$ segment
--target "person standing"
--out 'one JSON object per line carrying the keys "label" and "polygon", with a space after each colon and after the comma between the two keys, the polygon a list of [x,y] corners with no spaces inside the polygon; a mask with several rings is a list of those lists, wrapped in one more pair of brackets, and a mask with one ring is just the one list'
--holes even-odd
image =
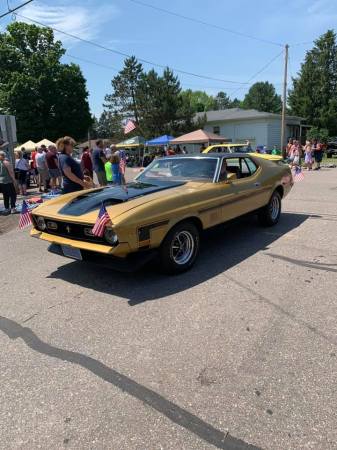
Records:
{"label": "person standing", "polygon": [[90,184],[84,180],[84,176],[82,171],[81,166],[72,156],[73,149],[75,142],[71,137],[65,135],[65,137],[58,139],[56,143],[58,151],[61,153],[59,157],[59,164],[63,178],[63,184],[62,193],[65,194],[82,190],[90,187]]}
{"label": "person standing", "polygon": [[105,171],[105,164],[107,161],[103,150],[104,146],[102,140],[97,140],[96,143],[96,148],[93,150],[92,155],[92,159],[93,171],[94,171],[97,178],[98,184],[101,186],[105,186],[107,183]]}
{"label": "person standing", "polygon": [[320,167],[323,157],[323,145],[318,141],[314,141],[314,159],[316,163],[316,166],[314,170],[319,170],[321,169],[321,165]]}
{"label": "person standing", "polygon": [[18,157],[15,162],[15,168],[18,172],[18,182],[21,195],[26,196],[27,194],[27,175],[29,171],[29,160],[26,160],[28,159],[24,157],[23,151],[19,151],[18,153]]}
{"label": "person standing", "polygon": [[289,138],[288,141],[286,148],[286,154],[287,158],[291,159],[291,152],[294,141],[292,138]]}
{"label": "person standing", "polygon": [[10,162],[6,158],[6,154],[4,151],[0,151],[0,191],[3,195],[5,212],[8,213],[13,213],[17,212],[16,209],[16,181],[14,171],[12,166]]}
{"label": "person standing", "polygon": [[38,184],[39,192],[42,192],[42,185],[44,189],[44,192],[47,192],[48,180],[48,170],[46,162],[46,155],[42,147],[38,147],[37,154],[35,158],[35,162],[38,173]]}
{"label": "person standing", "polygon": [[34,184],[38,185],[38,174],[36,166],[36,161],[35,161],[37,154],[37,147],[35,147],[31,154],[31,169],[33,173]]}
{"label": "person standing", "polygon": [[83,150],[81,158],[81,166],[83,173],[91,178],[93,178],[93,169],[91,153],[91,152],[88,145],[83,148]]}
{"label": "person standing", "polygon": [[59,167],[59,163],[57,153],[57,149],[55,145],[49,145],[48,148],[48,152],[47,152],[45,157],[49,175],[51,188],[53,190],[55,190],[58,184],[59,187],[61,184],[61,173]]}
{"label": "person standing", "polygon": [[304,148],[304,152],[305,164],[307,168],[308,171],[312,170],[313,159],[312,152],[312,148],[311,144],[309,140],[307,140],[305,145]]}

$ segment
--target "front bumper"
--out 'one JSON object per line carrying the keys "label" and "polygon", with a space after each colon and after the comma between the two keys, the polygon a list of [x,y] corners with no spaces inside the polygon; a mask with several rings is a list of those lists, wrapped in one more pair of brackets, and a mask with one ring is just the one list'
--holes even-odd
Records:
{"label": "front bumper", "polygon": [[121,258],[126,257],[132,251],[128,243],[120,243],[115,247],[87,241],[73,239],[44,232],[40,231],[33,227],[31,231],[31,236],[40,239],[56,244],[65,245],[76,248],[81,250],[85,250],[102,254],[111,255],[117,256]]}
{"label": "front bumper", "polygon": [[[138,270],[157,256],[156,250],[152,250],[140,251],[135,253],[131,253],[123,258],[112,255],[104,254],[85,250],[81,250],[82,260],[99,266],[116,270],[123,272],[133,272]],[[60,244],[52,243],[47,250],[50,252],[61,256],[65,256],[63,252]]]}

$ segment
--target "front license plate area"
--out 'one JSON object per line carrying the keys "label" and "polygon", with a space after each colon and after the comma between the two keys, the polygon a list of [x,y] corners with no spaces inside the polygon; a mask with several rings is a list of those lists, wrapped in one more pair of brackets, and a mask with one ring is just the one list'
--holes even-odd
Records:
{"label": "front license plate area", "polygon": [[62,251],[64,256],[74,259],[79,260],[83,260],[82,255],[80,250],[71,246],[61,245]]}

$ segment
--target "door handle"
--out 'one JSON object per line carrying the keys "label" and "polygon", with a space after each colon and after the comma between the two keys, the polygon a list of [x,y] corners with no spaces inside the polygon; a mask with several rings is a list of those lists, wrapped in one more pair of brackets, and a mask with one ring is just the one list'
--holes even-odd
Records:
{"label": "door handle", "polygon": [[262,183],[256,182],[254,184],[255,187],[259,187],[261,184]]}

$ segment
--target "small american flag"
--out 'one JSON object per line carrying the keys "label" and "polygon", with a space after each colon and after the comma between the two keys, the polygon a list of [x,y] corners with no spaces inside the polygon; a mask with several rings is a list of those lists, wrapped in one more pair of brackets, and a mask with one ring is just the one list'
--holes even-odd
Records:
{"label": "small american flag", "polygon": [[304,180],[304,175],[301,168],[299,167],[295,167],[295,169],[293,177],[295,182],[302,181]]}
{"label": "small american flag", "polygon": [[32,224],[32,218],[31,213],[25,200],[24,199],[22,206],[19,222],[19,229],[23,229],[27,227]]}
{"label": "small american flag", "polygon": [[135,129],[136,129],[136,125],[132,120],[128,120],[125,126],[124,127],[124,134],[128,134],[129,133]]}
{"label": "small american flag", "polygon": [[92,230],[93,235],[99,237],[103,237],[104,233],[107,223],[111,220],[107,211],[103,203],[102,204],[99,213],[94,226]]}

